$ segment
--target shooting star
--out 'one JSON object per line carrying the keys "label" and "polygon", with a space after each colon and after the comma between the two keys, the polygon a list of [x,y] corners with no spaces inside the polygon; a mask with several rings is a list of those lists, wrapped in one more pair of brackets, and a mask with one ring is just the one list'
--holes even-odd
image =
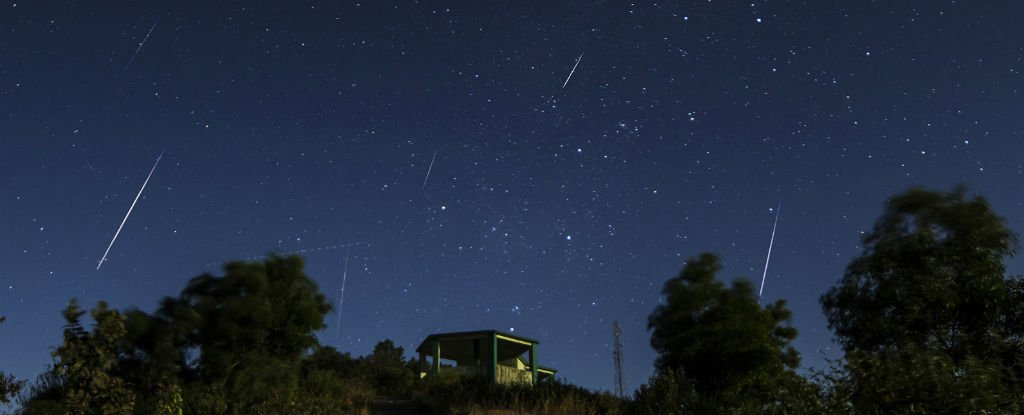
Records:
{"label": "shooting star", "polygon": [[141,195],[144,190],[163,155],[164,151],[161,152],[148,175],[121,223],[106,250],[98,263],[96,270],[99,270],[102,265],[105,261],[110,250],[113,245]]}
{"label": "shooting star", "polygon": [[124,68],[122,72],[126,72],[136,57],[146,41],[153,31],[160,20],[160,17],[158,17],[147,34],[139,45],[127,64]]}
{"label": "shooting star", "polygon": [[563,84],[562,88],[564,89],[574,72],[576,68],[580,62],[583,56],[583,52],[581,54],[564,83]]}
{"label": "shooting star", "polygon": [[421,187],[421,189],[424,189],[431,172],[438,150],[435,150],[428,168],[425,178]]}
{"label": "shooting star", "polygon": [[773,244],[776,231],[777,224],[781,207],[781,201],[776,210],[776,214],[773,226],[770,243],[765,266],[759,291],[759,298],[762,297],[764,285]]}
{"label": "shooting star", "polygon": [[[356,242],[346,243],[319,247],[302,249],[275,253],[284,256],[298,254],[307,254],[318,253],[324,251],[362,245],[369,246],[369,243],[365,241],[360,241]],[[231,261],[248,261],[261,260],[266,258],[266,254],[259,256],[250,256],[233,260]],[[208,266],[223,265],[225,262],[212,262],[204,264],[204,266]]]}
{"label": "shooting star", "polygon": [[336,340],[340,333],[341,317],[343,304],[344,294],[347,277],[347,269],[349,261],[349,251],[350,250],[346,249],[346,255],[344,268],[343,275],[343,283],[340,291],[341,291],[339,302],[337,317],[336,332]]}

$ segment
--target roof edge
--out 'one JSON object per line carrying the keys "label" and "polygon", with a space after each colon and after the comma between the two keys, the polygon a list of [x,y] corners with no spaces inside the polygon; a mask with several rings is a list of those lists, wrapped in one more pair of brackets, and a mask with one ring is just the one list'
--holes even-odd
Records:
{"label": "roof edge", "polygon": [[424,338],[424,339],[415,350],[418,353],[427,346],[429,342],[435,339],[441,339],[445,337],[457,337],[481,335],[481,336],[494,334],[512,338],[534,344],[541,344],[538,340],[506,332],[495,330],[479,330],[475,331],[469,331],[453,332],[437,333],[431,334]]}

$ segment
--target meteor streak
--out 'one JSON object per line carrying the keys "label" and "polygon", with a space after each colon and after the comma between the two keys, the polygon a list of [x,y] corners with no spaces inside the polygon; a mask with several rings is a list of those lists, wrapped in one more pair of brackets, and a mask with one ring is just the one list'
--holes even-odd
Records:
{"label": "meteor streak", "polygon": [[[284,256],[296,254],[307,254],[318,253],[324,251],[362,245],[369,246],[369,243],[365,241],[353,242],[312,248],[308,248],[283,252],[279,252],[276,254]],[[247,261],[260,260],[266,258],[265,254],[264,256],[250,256],[234,260],[232,261]],[[212,262],[204,264],[204,266],[222,265],[224,262]]]}
{"label": "meteor streak", "polygon": [[426,183],[429,178],[437,153],[437,150],[435,150],[428,168],[425,178],[421,187],[421,189],[425,188]]}
{"label": "meteor streak", "polygon": [[759,292],[759,297],[761,297],[763,292],[764,285],[771,253],[778,220],[781,207],[781,201],[776,210],[776,214],[773,226],[770,243],[766,260],[766,262]]}
{"label": "meteor streak", "polygon": [[564,83],[562,87],[564,89],[574,72],[576,68],[580,62],[583,56],[583,52],[581,54]]}
{"label": "meteor streak", "polygon": [[140,44],[124,68],[122,72],[126,72],[129,67],[132,63],[148,38],[153,31],[160,20],[159,16]]}
{"label": "meteor streak", "polygon": [[106,250],[98,263],[96,270],[99,270],[106,259],[111,248],[122,229],[124,225],[151,177],[163,155],[164,151],[161,152],[148,175],[134,200],[117,230]]}
{"label": "meteor streak", "polygon": [[343,284],[342,284],[337,316],[336,333],[336,339],[340,334],[341,316],[342,312],[343,302],[344,297],[345,285],[347,278],[347,269],[349,261],[349,251],[347,248],[346,253],[345,264],[343,274]]}

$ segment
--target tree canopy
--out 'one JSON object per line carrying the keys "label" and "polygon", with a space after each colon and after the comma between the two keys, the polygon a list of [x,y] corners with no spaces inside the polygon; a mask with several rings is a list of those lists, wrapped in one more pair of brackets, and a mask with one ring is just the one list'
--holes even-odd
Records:
{"label": "tree canopy", "polygon": [[1018,239],[982,197],[967,198],[962,187],[948,193],[936,192],[917,188],[898,195],[888,201],[885,212],[872,230],[863,237],[864,252],[850,263],[842,279],[822,296],[821,302],[830,325],[844,349],[871,352],[895,350],[911,346],[946,353],[956,364],[971,356],[987,358],[999,355],[1007,340],[1001,333],[1006,332],[1007,317],[1019,312],[1020,303],[1013,301],[1015,283],[1006,277],[1004,259],[1014,253]]}
{"label": "tree canopy", "polygon": [[323,317],[332,308],[313,280],[304,273],[302,259],[296,256],[286,257],[272,256],[262,262],[232,262],[225,265],[225,276],[217,277],[206,274],[192,279],[177,299],[165,301],[159,314],[176,317],[179,321],[175,325],[183,328],[187,346],[197,348],[199,352],[196,367],[204,380],[219,384],[228,398],[231,411],[247,411],[276,392],[293,390],[297,382],[300,358],[317,343],[314,332],[325,327]]}
{"label": "tree canopy", "polygon": [[[9,403],[11,397],[17,395],[24,385],[25,381],[16,379],[13,375],[8,375],[1,371],[0,372],[0,404],[4,404]],[[0,316],[0,325],[7,319],[4,316]]]}
{"label": "tree canopy", "polygon": [[65,389],[63,403],[68,413],[76,415],[97,414],[131,414],[134,407],[135,394],[115,371],[119,357],[119,344],[125,333],[124,318],[118,311],[109,309],[106,303],[101,301],[91,312],[95,324],[92,332],[87,331],[81,326],[80,319],[86,312],[80,309],[76,300],[74,298],[63,312],[66,322],[64,333],[64,343],[52,353],[56,358],[55,373],[62,378]]}
{"label": "tree canopy", "polygon": [[708,397],[756,393],[759,388],[768,394],[785,377],[790,376],[799,363],[799,355],[789,342],[796,337],[796,330],[789,325],[790,313],[783,300],[761,307],[751,282],[739,278],[728,288],[715,278],[721,267],[720,260],[713,254],[705,253],[690,260],[678,276],[667,281],[663,288],[664,304],[658,306],[650,316],[648,326],[652,331],[651,344],[658,353],[656,367],[659,373],[684,373],[688,382],[679,383],[691,384],[699,396]]}
{"label": "tree canopy", "polygon": [[838,284],[820,297],[828,322],[847,354],[847,367],[853,387],[853,402],[866,411],[918,413],[957,413],[980,410],[1006,410],[1005,404],[1019,398],[1020,381],[1024,372],[1023,324],[1024,306],[1020,280],[1007,277],[1004,260],[1015,252],[1018,239],[982,197],[967,197],[963,187],[947,193],[916,188],[892,197],[872,231],[863,236],[864,252],[852,261]]}

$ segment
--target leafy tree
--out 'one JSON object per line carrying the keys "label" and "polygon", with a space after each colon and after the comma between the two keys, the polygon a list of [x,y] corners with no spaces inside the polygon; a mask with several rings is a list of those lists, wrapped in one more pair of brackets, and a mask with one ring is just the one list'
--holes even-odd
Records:
{"label": "leafy tree", "polygon": [[300,381],[300,388],[297,396],[298,404],[294,413],[311,414],[363,413],[369,406],[375,395],[370,385],[362,379],[353,375],[347,376],[341,376],[329,370],[319,369],[315,369],[305,373]]}
{"label": "leafy tree", "polygon": [[[282,257],[273,256],[261,262],[234,262],[226,264],[224,277],[202,275],[191,280],[178,298],[165,300],[158,314],[170,322],[167,326],[173,332],[179,332],[185,347],[199,351],[195,376],[206,382],[220,383],[230,413],[250,412],[271,398],[281,402],[289,402],[297,387],[302,355],[318,344],[314,332],[324,327],[323,316],[330,311],[330,305],[319,291],[315,282],[304,273],[302,260],[297,256]],[[178,349],[178,354],[166,353],[176,360],[188,350]]]}
{"label": "leafy tree", "polygon": [[[17,395],[24,385],[25,381],[16,379],[13,375],[8,375],[1,371],[0,372],[0,404],[5,404],[10,402],[9,399],[14,396]],[[0,324],[5,321],[6,317],[0,315]]]}
{"label": "leafy tree", "polygon": [[[303,360],[299,394],[300,406],[297,412],[310,414],[349,413],[356,413],[368,407],[375,395],[374,389],[381,389],[377,382],[377,369],[369,362],[373,360],[381,363],[392,362],[392,358],[384,358],[385,355],[394,354],[394,346],[383,346],[379,342],[373,355],[362,358],[353,358],[348,352],[342,353],[332,346],[319,346]],[[397,348],[398,356],[401,357],[401,348]]]}
{"label": "leafy tree", "polygon": [[383,367],[402,366],[405,364],[404,357],[404,348],[400,346],[396,347],[391,339],[385,339],[376,344],[372,352],[368,357],[370,364],[376,367]]}
{"label": "leafy tree", "polygon": [[223,414],[227,412],[228,408],[228,402],[223,387],[220,383],[207,383],[203,381],[194,381],[185,385],[182,395],[187,397],[184,401],[184,413],[197,415],[214,414]]}
{"label": "leafy tree", "polygon": [[342,353],[332,346],[319,346],[307,357],[303,361],[303,370],[304,376],[316,371],[328,372],[337,377],[344,378],[354,378],[361,374],[360,362],[353,358],[349,352]]}
{"label": "leafy tree", "polygon": [[852,387],[850,399],[854,404],[858,413],[869,414],[971,414],[978,413],[1001,414],[1019,414],[1024,407],[1014,387],[1005,383],[1003,370],[998,363],[969,357],[957,365],[947,354],[931,350],[922,350],[911,348],[871,353],[854,351],[847,354],[848,382]]}
{"label": "leafy tree", "polygon": [[153,315],[137,310],[131,310],[125,313],[126,334],[124,344],[124,349],[119,366],[121,376],[132,385],[137,393],[136,412],[148,414],[179,414],[183,407],[182,384],[182,375],[190,375],[185,353],[188,346],[185,342],[185,330],[171,318],[159,314]]}
{"label": "leafy tree", "polygon": [[[916,188],[889,199],[883,216],[863,238],[864,252],[851,262],[841,280],[820,298],[830,327],[847,353],[849,379],[854,403],[862,412],[905,412],[956,413],[960,410],[999,411],[1005,402],[1021,399],[1021,382],[1024,371],[1024,299],[1021,281],[1005,277],[1004,261],[1017,247],[1017,238],[982,197],[967,198],[963,186],[945,193]],[[972,407],[956,406],[951,400],[971,403]],[[1002,396],[999,402],[991,400],[993,396]]]}
{"label": "leafy tree", "polygon": [[18,413],[20,415],[43,415],[62,414],[68,412],[63,404],[64,388],[64,379],[60,376],[50,367],[37,377],[35,381],[28,385],[28,389],[23,389],[17,398],[17,403],[21,408]]}
{"label": "leafy tree", "polygon": [[63,313],[67,324],[64,330],[64,343],[52,353],[57,360],[54,368],[57,375],[63,377],[64,395],[64,403],[69,414],[131,414],[133,407],[134,393],[124,381],[115,374],[118,361],[118,344],[125,335],[124,318],[118,311],[108,309],[107,304],[101,301],[90,313],[96,325],[91,333],[86,331],[80,323],[80,317],[86,312],[79,309],[77,300],[73,299]]}
{"label": "leafy tree", "polygon": [[374,373],[374,383],[381,395],[402,395],[407,394],[415,378],[414,372],[408,368],[404,359],[404,348],[395,346],[389,338],[375,344],[373,352],[366,358]]}
{"label": "leafy tree", "polygon": [[26,381],[17,379],[12,375],[8,375],[0,371],[0,403],[5,404],[10,402],[10,398],[18,394],[24,385]]}
{"label": "leafy tree", "polygon": [[656,367],[659,374],[667,374],[682,369],[701,401],[727,407],[739,405],[738,399],[747,399],[755,402],[770,401],[799,363],[799,355],[789,343],[796,335],[796,330],[789,325],[790,313],[783,300],[761,307],[750,282],[740,278],[728,288],[716,279],[716,273],[721,269],[719,258],[712,254],[706,253],[687,263],[680,275],[666,282],[663,291],[665,304],[658,306],[650,316],[648,326],[652,333],[651,344],[658,353]]}
{"label": "leafy tree", "polygon": [[1014,252],[1016,238],[982,197],[967,199],[963,187],[949,193],[914,189],[890,199],[885,212],[872,230],[863,237],[864,253],[852,261],[842,279],[821,298],[830,326],[845,349],[871,352],[898,349],[910,346],[939,350],[958,362],[970,355],[992,355],[994,347],[1004,343],[998,335],[1001,316],[1011,309],[1003,259]]}
{"label": "leafy tree", "polygon": [[628,413],[636,415],[682,415],[692,413],[689,409],[696,400],[693,387],[686,378],[684,370],[680,368],[675,368],[651,377],[648,383],[641,385],[634,394],[633,398],[628,407]]}

